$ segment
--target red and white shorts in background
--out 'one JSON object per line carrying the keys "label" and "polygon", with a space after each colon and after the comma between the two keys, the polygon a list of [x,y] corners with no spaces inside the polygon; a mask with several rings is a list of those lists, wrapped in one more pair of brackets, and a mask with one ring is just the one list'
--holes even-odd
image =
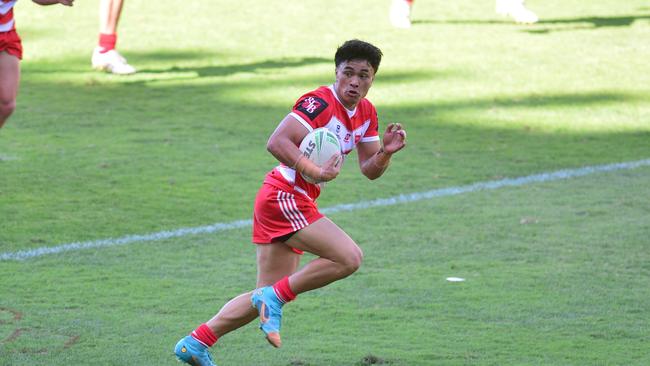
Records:
{"label": "red and white shorts in background", "polygon": [[18,58],[18,59],[22,59],[22,52],[23,52],[21,40],[16,31],[14,30],[4,32],[0,32],[0,52],[6,52]]}
{"label": "red and white shorts in background", "polygon": [[256,244],[268,244],[278,240],[279,238],[295,232],[311,224],[324,216],[323,214],[318,211],[316,203],[304,194],[296,192],[294,193],[287,192],[268,183],[264,183],[257,194],[254,207],[253,222],[253,236],[252,241]]}

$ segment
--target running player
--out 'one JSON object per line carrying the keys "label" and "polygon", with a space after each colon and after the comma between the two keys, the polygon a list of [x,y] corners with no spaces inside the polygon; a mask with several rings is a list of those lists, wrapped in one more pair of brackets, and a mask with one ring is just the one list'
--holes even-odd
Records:
{"label": "running player", "polygon": [[[16,31],[15,23],[13,15],[13,9],[17,0],[0,0],[0,129],[15,109],[20,75],[20,67],[19,62],[22,58],[22,47],[21,40]],[[36,4],[45,5],[60,4],[72,6],[74,0],[33,0]]]}
{"label": "running player", "polygon": [[[502,15],[512,17],[515,22],[525,24],[532,24],[538,22],[539,18],[534,12],[525,7],[525,0],[496,0],[495,7],[496,13]],[[414,0],[392,0],[391,6],[389,12],[389,18],[393,26],[397,28],[410,28],[411,24],[411,13]]]}
{"label": "running player", "polygon": [[[360,267],[363,254],[357,244],[336,224],[319,212],[315,203],[321,189],[320,185],[307,183],[299,172],[321,183],[335,179],[341,169],[340,156],[334,156],[322,167],[317,166],[303,156],[298,147],[303,138],[315,128],[325,127],[337,135],[341,143],[343,156],[357,147],[360,171],[370,179],[376,179],[384,173],[390,162],[391,156],[405,146],[406,132],[400,124],[389,123],[380,142],[376,109],[365,97],[374,80],[383,54],[377,47],[359,40],[351,40],[338,47],[335,56],[335,81],[333,85],[321,87],[300,97],[289,114],[281,121],[268,140],[267,149],[281,163],[267,175],[255,201],[253,225],[253,242],[257,244],[257,262],[258,266],[257,289],[240,295],[224,305],[216,315],[177,343],[175,353],[180,360],[193,365],[214,365],[208,350],[219,338],[259,317],[261,329],[272,346],[281,347],[280,329],[283,305],[295,299],[298,294],[321,287],[352,274]],[[318,256],[298,271],[300,255],[305,251]]]}

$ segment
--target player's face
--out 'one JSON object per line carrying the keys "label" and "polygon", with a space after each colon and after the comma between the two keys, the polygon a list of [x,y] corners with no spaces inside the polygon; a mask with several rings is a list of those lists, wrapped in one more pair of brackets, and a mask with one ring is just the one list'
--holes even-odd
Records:
{"label": "player's face", "polygon": [[375,73],[371,65],[365,60],[351,60],[340,63],[336,70],[336,81],[334,87],[338,97],[346,108],[351,109],[355,108],[362,98],[366,96],[373,82]]}

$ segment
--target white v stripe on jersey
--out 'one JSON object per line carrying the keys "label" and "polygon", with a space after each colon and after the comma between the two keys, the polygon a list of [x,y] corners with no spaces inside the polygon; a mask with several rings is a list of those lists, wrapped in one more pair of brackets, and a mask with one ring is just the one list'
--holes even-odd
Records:
{"label": "white v stripe on jersey", "polygon": [[279,190],[277,197],[281,210],[286,219],[290,222],[294,230],[298,230],[303,228],[308,225],[308,223],[303,214],[298,209],[293,195]]}

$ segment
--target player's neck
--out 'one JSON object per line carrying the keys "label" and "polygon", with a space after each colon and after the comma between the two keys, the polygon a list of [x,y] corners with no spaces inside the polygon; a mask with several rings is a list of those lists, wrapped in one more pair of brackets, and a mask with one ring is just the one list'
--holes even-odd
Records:
{"label": "player's neck", "polygon": [[343,100],[342,96],[339,95],[337,89],[336,84],[334,84],[332,88],[331,88],[338,102],[346,109],[351,112],[354,112],[358,104],[359,103],[355,103],[351,105],[345,103]]}

